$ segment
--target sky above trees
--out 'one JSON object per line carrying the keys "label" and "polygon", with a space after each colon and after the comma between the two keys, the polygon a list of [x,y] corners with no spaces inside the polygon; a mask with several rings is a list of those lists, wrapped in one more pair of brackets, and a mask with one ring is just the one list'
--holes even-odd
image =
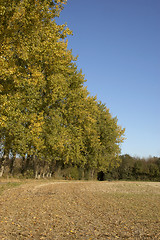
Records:
{"label": "sky above trees", "polygon": [[160,24],[160,17],[159,13],[160,9],[160,0],[136,0],[132,1],[124,0],[102,0],[98,1],[94,0],[68,0],[68,2],[56,23],[62,23],[66,22],[68,26],[73,32],[73,36],[69,36],[69,43],[68,47],[73,50],[74,56],[79,55],[77,65],[81,69],[87,80],[86,84],[91,95],[96,95],[109,108],[112,115],[117,116],[119,124],[126,128],[126,139],[122,146],[122,154],[128,153],[133,156],[137,155],[141,157],[154,156],[160,156],[160,96],[159,92],[160,88]]}

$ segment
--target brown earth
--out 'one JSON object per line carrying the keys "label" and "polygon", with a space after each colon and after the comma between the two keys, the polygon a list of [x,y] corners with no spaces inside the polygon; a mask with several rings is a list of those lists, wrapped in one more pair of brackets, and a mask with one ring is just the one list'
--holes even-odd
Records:
{"label": "brown earth", "polygon": [[[0,240],[22,240],[29,239],[40,240],[44,239],[48,240],[79,239],[83,240],[106,239],[160,239],[160,183],[144,182],[104,182],[60,181],[34,181],[34,180],[13,188],[5,189],[0,196]],[[0,182],[0,185],[8,184]]]}

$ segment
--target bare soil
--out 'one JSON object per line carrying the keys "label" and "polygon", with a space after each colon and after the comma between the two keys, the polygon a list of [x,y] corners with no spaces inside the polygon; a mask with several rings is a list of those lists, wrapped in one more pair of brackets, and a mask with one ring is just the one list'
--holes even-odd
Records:
{"label": "bare soil", "polygon": [[[26,182],[19,186],[18,180],[15,184],[8,185],[8,182],[0,182],[0,187],[4,187],[3,191],[0,196],[0,240],[26,240],[24,239],[35,240],[61,240],[66,239],[70,240],[75,239],[85,240],[106,239],[131,239],[135,240],[142,239],[160,239],[160,182],[109,182],[57,181],[45,181],[34,180]],[[7,187],[4,189],[5,183]]]}

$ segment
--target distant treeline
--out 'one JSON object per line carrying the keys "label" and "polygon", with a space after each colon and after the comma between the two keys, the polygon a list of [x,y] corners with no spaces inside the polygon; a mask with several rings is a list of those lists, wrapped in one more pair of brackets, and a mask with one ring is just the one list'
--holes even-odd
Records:
{"label": "distant treeline", "polygon": [[110,179],[119,180],[133,180],[152,181],[160,181],[160,158],[156,157],[143,158],[135,157],[131,157],[130,155],[126,154],[120,156],[121,160],[121,163],[119,167],[117,168],[112,169],[111,171],[107,171],[106,173],[102,172],[99,172],[98,178],[100,179],[98,180],[106,180]]}

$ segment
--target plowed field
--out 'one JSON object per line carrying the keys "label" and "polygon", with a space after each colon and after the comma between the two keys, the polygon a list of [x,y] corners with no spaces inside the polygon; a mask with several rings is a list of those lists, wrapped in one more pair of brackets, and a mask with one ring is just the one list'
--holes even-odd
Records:
{"label": "plowed field", "polygon": [[160,183],[144,182],[116,182],[64,181],[38,181],[40,180],[26,181],[22,185],[12,187],[5,182],[1,180],[0,187],[4,189],[0,196],[0,240],[40,240],[44,239],[49,240],[77,239],[81,240],[110,239],[156,239],[160,239]]}

